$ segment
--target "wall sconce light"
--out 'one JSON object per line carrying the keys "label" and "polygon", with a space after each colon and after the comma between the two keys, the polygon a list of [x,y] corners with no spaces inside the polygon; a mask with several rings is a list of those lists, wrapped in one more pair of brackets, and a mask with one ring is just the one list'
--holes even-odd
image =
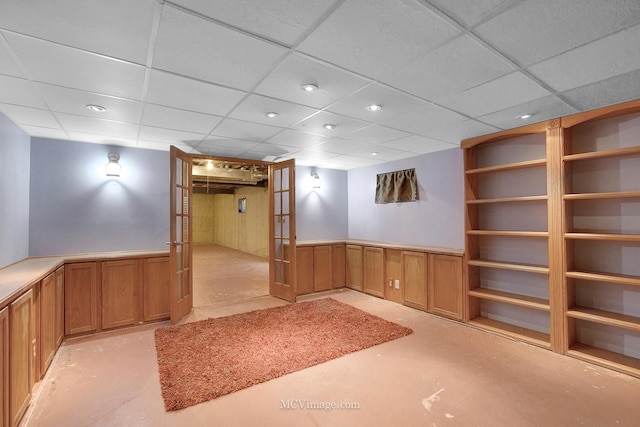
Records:
{"label": "wall sconce light", "polygon": [[317,189],[321,188],[320,179],[318,174],[316,171],[312,171],[311,173],[312,181],[313,185],[311,186],[315,189]]}
{"label": "wall sconce light", "polygon": [[106,166],[106,175],[109,176],[119,177],[121,170],[121,166],[118,162],[120,158],[119,154],[113,153],[108,154],[109,161]]}

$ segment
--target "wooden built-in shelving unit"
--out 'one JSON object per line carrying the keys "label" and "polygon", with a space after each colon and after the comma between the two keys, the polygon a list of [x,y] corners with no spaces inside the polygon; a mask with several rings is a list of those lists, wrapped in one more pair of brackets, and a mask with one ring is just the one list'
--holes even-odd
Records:
{"label": "wooden built-in shelving unit", "polygon": [[[475,326],[622,372],[640,377],[640,226],[640,100],[464,141],[466,220],[466,321]],[[536,186],[544,178],[545,185]]]}

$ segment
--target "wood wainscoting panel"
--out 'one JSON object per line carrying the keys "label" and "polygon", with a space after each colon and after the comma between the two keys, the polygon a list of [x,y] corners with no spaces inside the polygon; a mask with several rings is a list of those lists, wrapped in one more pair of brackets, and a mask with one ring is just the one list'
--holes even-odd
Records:
{"label": "wood wainscoting panel", "polygon": [[426,310],[427,292],[427,254],[423,252],[406,251],[402,251],[402,262],[403,270],[401,283],[404,283],[404,297],[403,304],[415,308],[422,310]]}
{"label": "wood wainscoting panel", "polygon": [[429,254],[428,295],[429,295],[427,308],[429,312],[458,320],[462,320],[463,316],[463,268],[462,257],[456,256],[437,254]]}
{"label": "wood wainscoting panel", "polygon": [[314,292],[322,291],[332,289],[333,274],[332,269],[332,247],[329,245],[322,245],[313,247],[313,288]]}
{"label": "wood wainscoting panel", "polygon": [[168,257],[160,257],[156,258],[147,258],[142,260],[143,276],[143,319],[145,322],[163,320],[169,319],[170,313],[169,280],[169,261]]}
{"label": "wood wainscoting panel", "polygon": [[127,260],[109,261],[102,262],[102,280],[101,284],[102,292],[102,328],[105,329],[131,325],[140,322],[138,298],[140,285],[139,276],[139,262],[136,258]]}
{"label": "wood wainscoting panel", "polygon": [[97,262],[83,262],[77,263],[65,264],[64,282],[65,286],[64,292],[65,298],[65,335],[72,335],[83,333],[94,332],[98,330],[98,294],[97,271]]}

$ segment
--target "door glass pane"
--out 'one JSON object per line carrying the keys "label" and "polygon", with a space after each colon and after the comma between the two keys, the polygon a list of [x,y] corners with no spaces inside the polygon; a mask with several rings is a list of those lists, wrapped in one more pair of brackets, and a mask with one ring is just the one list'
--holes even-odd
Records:
{"label": "door glass pane", "polygon": [[280,239],[275,239],[275,259],[278,260],[282,258],[282,243]]}
{"label": "door glass pane", "polygon": [[274,184],[273,182],[274,187],[274,191],[280,191],[282,187],[281,172],[280,170],[275,170],[273,176],[274,174]]}
{"label": "door glass pane", "polygon": [[289,196],[290,194],[287,190],[286,192],[282,192],[282,213],[285,214],[289,214]]}
{"label": "door glass pane", "polygon": [[176,238],[176,242],[182,242],[183,240],[182,225],[182,216],[176,216],[175,219]]}
{"label": "door glass pane", "polygon": [[283,281],[282,283],[287,285],[291,283],[289,279],[290,279],[290,268],[289,270],[290,264],[287,262],[283,262],[282,266],[283,272]]}
{"label": "door glass pane", "polygon": [[183,264],[182,261],[183,260],[182,255],[182,246],[181,244],[177,244],[176,247],[176,254],[177,270],[179,273],[182,269]]}
{"label": "door glass pane", "polygon": [[182,255],[183,263],[182,265],[188,266],[189,264],[190,245],[189,244],[185,244],[184,246],[183,244],[183,250]]}
{"label": "door glass pane", "polygon": [[289,247],[290,243],[289,240],[282,240],[283,251],[282,255],[282,259],[285,260],[289,260],[290,258],[290,254]]}
{"label": "door glass pane", "polygon": [[274,194],[274,212],[276,215],[280,214],[282,210],[281,207],[282,206],[281,203],[282,202],[281,197],[281,193],[279,192],[275,193]]}
{"label": "door glass pane", "polygon": [[288,215],[283,215],[282,217],[281,215],[282,221],[282,237],[285,238],[290,238],[289,232],[290,222],[290,216]]}
{"label": "door glass pane", "polygon": [[175,213],[180,214],[182,211],[182,203],[183,199],[182,194],[183,190],[179,187],[175,189],[175,201],[176,199]]}
{"label": "door glass pane", "polygon": [[189,217],[185,216],[182,221],[182,240],[180,241],[187,242],[189,241]]}
{"label": "door glass pane", "polygon": [[282,171],[282,190],[288,190],[289,188],[289,168],[283,168]]}
{"label": "door glass pane", "polygon": [[185,189],[183,192],[182,207],[182,213],[186,215],[189,213],[189,201],[188,190]]}
{"label": "door glass pane", "polygon": [[273,217],[274,225],[274,237],[278,238],[283,236],[282,235],[282,224],[281,215],[276,215]]}
{"label": "door glass pane", "polygon": [[190,176],[189,171],[190,173],[189,166],[189,162],[184,161],[182,167],[182,184],[184,185],[188,185],[190,180]]}
{"label": "door glass pane", "polygon": [[183,183],[182,178],[182,173],[183,175],[182,169],[183,161],[180,159],[176,159],[176,169],[175,173],[176,179],[176,185],[180,185]]}
{"label": "door glass pane", "polygon": [[278,261],[277,260],[274,264],[275,270],[275,282],[278,283],[282,283],[282,263]]}

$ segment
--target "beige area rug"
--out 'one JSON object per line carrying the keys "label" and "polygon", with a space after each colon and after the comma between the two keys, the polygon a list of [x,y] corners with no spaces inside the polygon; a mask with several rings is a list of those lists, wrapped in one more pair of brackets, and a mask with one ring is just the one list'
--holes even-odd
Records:
{"label": "beige area rug", "polygon": [[179,410],[203,402],[363,349],[411,334],[412,330],[329,298],[316,300],[196,322],[178,326],[160,328],[155,331],[155,338],[162,394],[167,411]]}

